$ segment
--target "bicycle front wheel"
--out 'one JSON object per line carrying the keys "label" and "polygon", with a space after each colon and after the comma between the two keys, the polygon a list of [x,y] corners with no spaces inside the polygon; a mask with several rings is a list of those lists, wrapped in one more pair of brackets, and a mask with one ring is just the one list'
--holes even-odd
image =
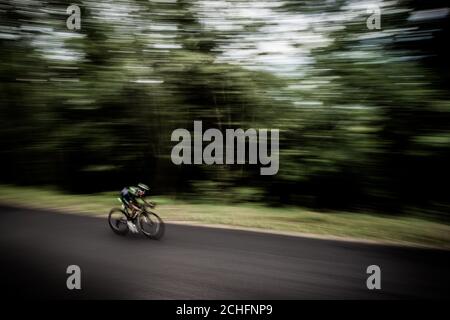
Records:
{"label": "bicycle front wheel", "polygon": [[143,211],[139,216],[138,220],[139,226],[143,234],[148,237],[156,240],[161,239],[164,234],[165,230],[165,225],[162,219],[156,214],[152,212],[147,212]]}

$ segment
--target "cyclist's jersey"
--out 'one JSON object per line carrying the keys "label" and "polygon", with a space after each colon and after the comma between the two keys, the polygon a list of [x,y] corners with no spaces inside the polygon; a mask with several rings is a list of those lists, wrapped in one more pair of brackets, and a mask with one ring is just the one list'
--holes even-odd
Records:
{"label": "cyclist's jersey", "polygon": [[120,193],[121,199],[125,201],[127,205],[131,202],[136,202],[137,197],[138,199],[137,191],[138,193],[138,188],[134,187],[126,187],[122,189]]}

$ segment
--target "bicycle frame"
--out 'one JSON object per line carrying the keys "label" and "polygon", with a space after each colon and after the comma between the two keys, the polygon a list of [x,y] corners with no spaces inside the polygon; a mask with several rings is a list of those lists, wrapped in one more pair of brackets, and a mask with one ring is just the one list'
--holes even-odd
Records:
{"label": "bicycle frame", "polygon": [[[143,206],[134,212],[134,215],[130,214],[130,208],[125,204],[121,198],[117,198],[122,205],[122,208],[128,220],[132,220],[136,218],[138,214],[139,214],[145,211],[145,206]],[[154,208],[155,206],[154,204],[148,203],[145,199],[141,198],[141,199],[145,204],[151,208]]]}

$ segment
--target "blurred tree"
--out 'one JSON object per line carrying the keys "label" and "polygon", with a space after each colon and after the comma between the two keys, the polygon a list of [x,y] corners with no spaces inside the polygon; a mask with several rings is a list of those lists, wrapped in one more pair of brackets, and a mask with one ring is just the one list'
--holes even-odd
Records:
{"label": "blurred tree", "polygon": [[[448,198],[442,185],[449,178],[446,168],[449,158],[448,48],[444,45],[448,34],[449,11],[443,1],[379,1],[382,11],[382,30],[367,30],[367,1],[227,1],[157,1],[119,0],[81,1],[81,31],[66,30],[68,0],[29,2],[9,0],[0,3],[0,107],[3,123],[0,129],[1,159],[8,170],[2,175],[1,182],[25,184],[54,184],[70,191],[89,192],[114,189],[141,181],[154,185],[157,192],[166,193],[196,194],[199,198],[263,201],[349,209],[365,208],[405,212],[415,207],[432,212],[448,212]],[[192,130],[193,120],[203,120],[203,128],[280,128],[280,171],[276,177],[259,176],[259,166],[175,166],[170,162],[171,132],[180,127]]]}

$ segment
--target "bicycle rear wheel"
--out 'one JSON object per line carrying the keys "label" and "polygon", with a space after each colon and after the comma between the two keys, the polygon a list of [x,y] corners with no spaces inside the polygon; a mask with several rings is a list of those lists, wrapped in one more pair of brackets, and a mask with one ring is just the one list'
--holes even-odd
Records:
{"label": "bicycle rear wheel", "polygon": [[117,208],[113,208],[110,212],[108,218],[108,222],[112,230],[117,234],[121,235],[125,235],[128,233],[129,229],[127,223],[128,219],[126,213],[121,209]]}

